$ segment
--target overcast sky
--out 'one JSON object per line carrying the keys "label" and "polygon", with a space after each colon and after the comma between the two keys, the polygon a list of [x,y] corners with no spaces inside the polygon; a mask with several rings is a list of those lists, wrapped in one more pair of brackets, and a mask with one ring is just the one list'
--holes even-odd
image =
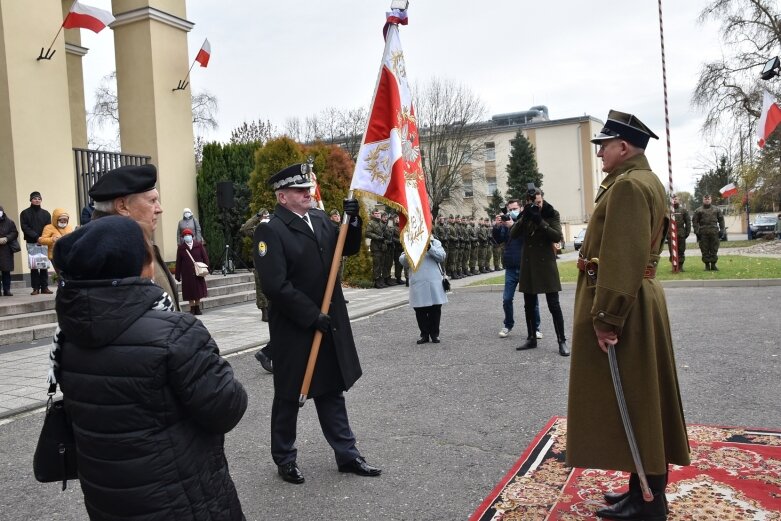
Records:
{"label": "overcast sky", "polygon": [[[409,25],[400,30],[410,82],[424,82],[433,77],[453,79],[471,88],[486,104],[489,115],[525,110],[536,105],[547,105],[551,120],[588,114],[604,121],[610,108],[634,113],[662,138],[649,144],[647,152],[654,170],[667,186],[667,161],[657,0],[558,0],[554,1],[492,0],[471,3],[464,0],[410,0]],[[287,118],[311,116],[329,107],[348,109],[370,104],[383,49],[381,30],[390,0],[360,0],[257,2],[246,0],[188,0],[187,19],[196,24],[188,38],[191,61],[207,36],[212,46],[212,58],[207,68],[194,67],[190,84],[194,92],[205,90],[219,98],[218,130],[206,135],[208,140],[227,141],[231,130],[246,120],[269,119],[281,130]],[[722,53],[715,24],[699,25],[697,19],[705,0],[663,0],[674,183],[677,189],[692,190],[694,179],[718,151],[700,134],[702,115],[691,106],[691,97],[702,63]],[[83,59],[88,111],[99,79],[114,70],[113,41],[110,29],[96,35],[82,29],[83,45],[91,50]],[[110,0],[84,0],[86,4],[110,10]]]}

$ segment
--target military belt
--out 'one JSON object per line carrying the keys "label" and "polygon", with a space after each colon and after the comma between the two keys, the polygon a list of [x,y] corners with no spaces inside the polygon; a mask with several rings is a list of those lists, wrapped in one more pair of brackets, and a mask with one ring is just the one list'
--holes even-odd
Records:
{"label": "military belt", "polygon": [[[586,273],[592,281],[596,281],[598,270],[598,263],[593,260],[589,260],[581,257],[577,261],[577,268],[582,272]],[[643,278],[652,279],[656,277],[656,267],[647,267],[644,270]]]}

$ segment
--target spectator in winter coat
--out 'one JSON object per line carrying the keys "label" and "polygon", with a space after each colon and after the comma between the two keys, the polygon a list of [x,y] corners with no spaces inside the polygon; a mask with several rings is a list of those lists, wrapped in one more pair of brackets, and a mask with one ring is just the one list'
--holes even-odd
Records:
{"label": "spectator in winter coat", "polygon": [[180,246],[183,242],[183,231],[187,229],[191,230],[194,241],[199,243],[203,243],[203,240],[201,227],[198,221],[194,216],[192,212],[189,208],[184,208],[183,213],[183,219],[180,220],[178,224],[177,235],[177,241]]}
{"label": "spectator in winter coat", "polygon": [[67,413],[72,421],[78,458],[78,476],[84,496],[84,503],[90,519],[139,521],[187,519],[241,521],[244,517],[224,452],[224,436],[241,420],[247,405],[247,395],[205,327],[194,316],[174,311],[171,298],[150,280],[154,272],[154,250],[140,224],[124,216],[106,216],[80,228],[55,243],[54,263],[62,277],[55,301],[59,326],[52,344],[50,382],[60,384]]}
{"label": "spectator in winter coat", "polygon": [[[51,222],[51,214],[41,207],[42,197],[40,192],[35,191],[30,194],[30,207],[24,210],[20,214],[20,223],[28,254],[33,247],[41,244],[39,240],[44,228]],[[30,272],[32,291],[31,295],[46,294],[52,294],[48,287],[48,268],[44,269],[31,269]]]}
{"label": "spectator in winter coat", "polygon": [[207,288],[205,277],[196,276],[194,262],[202,262],[209,265],[209,258],[206,250],[201,243],[193,240],[193,232],[189,229],[185,229],[182,233],[183,242],[177,249],[176,267],[175,271],[176,275],[176,280],[182,282],[182,295],[184,300],[188,300],[190,304],[190,312],[194,315],[202,315],[202,311],[200,307],[200,299],[207,297]]}
{"label": "spectator in winter coat", "polygon": [[5,213],[4,208],[0,205],[0,272],[2,275],[2,296],[13,296],[10,290],[11,278],[11,273],[14,269],[14,252],[11,248],[11,243],[18,238],[18,230],[15,223]]}
{"label": "spectator in winter coat", "polygon": [[[411,271],[409,275],[410,279],[409,300],[410,306],[414,309],[421,337],[416,341],[418,345],[430,342],[439,343],[441,311],[442,304],[449,302],[442,285],[443,273],[441,266],[445,261],[446,257],[445,251],[438,239],[432,237],[429,248],[423,257],[417,271]],[[397,259],[403,267],[408,268],[410,264],[405,252]]]}
{"label": "spectator in winter coat", "polygon": [[73,231],[73,228],[70,224],[70,218],[68,213],[64,210],[60,208],[56,208],[53,213],[51,223],[45,226],[39,240],[40,244],[47,246],[48,250],[47,254],[50,261],[53,257],[54,245],[59,239]]}

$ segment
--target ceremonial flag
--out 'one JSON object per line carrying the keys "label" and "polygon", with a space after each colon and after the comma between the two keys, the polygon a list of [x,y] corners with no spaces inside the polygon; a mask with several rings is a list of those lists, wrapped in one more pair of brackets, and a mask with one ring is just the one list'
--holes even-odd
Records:
{"label": "ceremonial flag", "polygon": [[398,23],[406,23],[406,12],[395,10],[387,14],[385,48],[365,134],[359,151],[350,189],[361,192],[397,210],[399,214],[400,239],[412,269],[416,270],[426,252],[431,234],[431,215],[423,170],[421,164],[418,128],[399,35]]}
{"label": "ceremonial flag", "polygon": [[781,121],[781,108],[778,104],[774,102],[770,94],[765,90],[763,93],[763,105],[761,115],[757,126],[758,140],[759,147],[763,148],[767,139]]}
{"label": "ceremonial flag", "polygon": [[205,39],[203,44],[196,57],[195,60],[197,62],[203,67],[207,67],[211,54],[211,50],[209,40]]}
{"label": "ceremonial flag", "polygon": [[78,28],[88,29],[98,34],[104,28],[115,20],[114,16],[110,12],[93,7],[81,4],[75,0],[70,9],[68,14],[64,20],[62,26],[67,29]]}
{"label": "ceremonial flag", "polygon": [[311,198],[316,202],[316,206],[321,210],[325,210],[324,203],[323,203],[321,194],[315,173],[312,171],[310,171],[310,176],[312,181],[314,185],[310,190]]}
{"label": "ceremonial flag", "polygon": [[726,198],[731,196],[737,193],[738,189],[734,183],[729,183],[720,189],[719,191],[722,197]]}

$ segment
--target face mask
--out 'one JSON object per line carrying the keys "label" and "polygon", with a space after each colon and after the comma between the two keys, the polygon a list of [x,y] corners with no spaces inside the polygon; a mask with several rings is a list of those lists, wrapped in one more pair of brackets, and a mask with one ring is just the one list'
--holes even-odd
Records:
{"label": "face mask", "polygon": [[190,219],[192,217],[192,213],[188,212],[184,213],[184,218],[186,219]]}
{"label": "face mask", "polygon": [[60,228],[65,228],[67,225],[67,223],[58,222],[57,225]]}
{"label": "face mask", "polygon": [[193,243],[193,237],[188,235],[184,237],[184,242],[189,245]]}
{"label": "face mask", "polygon": [[520,211],[518,210],[512,210],[509,213],[509,215],[514,221],[515,219],[516,221],[520,214]]}

